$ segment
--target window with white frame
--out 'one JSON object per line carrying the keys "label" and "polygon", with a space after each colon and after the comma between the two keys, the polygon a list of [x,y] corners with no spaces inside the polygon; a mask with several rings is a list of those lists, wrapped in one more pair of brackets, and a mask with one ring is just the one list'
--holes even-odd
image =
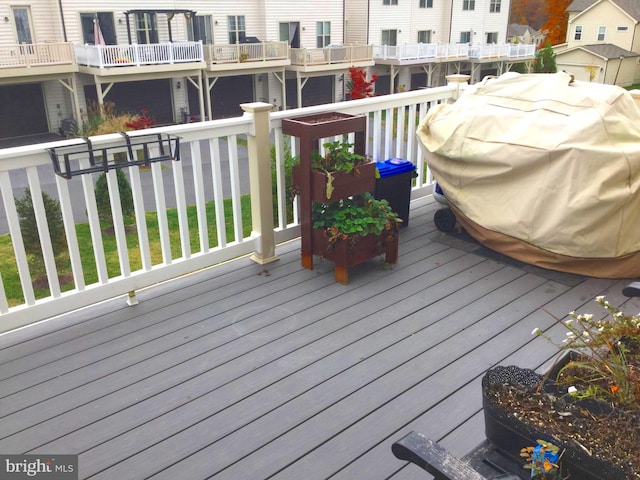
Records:
{"label": "window with white frame", "polygon": [[604,41],[606,36],[606,26],[599,26],[598,34],[597,39],[599,41]]}
{"label": "window with white frame", "polygon": [[433,8],[433,0],[419,0],[419,8]]}
{"label": "window with white frame", "polygon": [[317,22],[316,24],[317,48],[323,48],[331,43],[331,36],[330,21],[325,21],[323,22]]}
{"label": "window with white frame", "polygon": [[475,0],[463,0],[463,10],[468,11],[476,10],[475,9]]}
{"label": "window with white frame", "polygon": [[490,12],[493,13],[499,13],[501,10],[501,0],[490,0]]}
{"label": "window with white frame", "polygon": [[245,17],[243,16],[228,16],[228,27],[229,43],[232,44],[241,43],[245,41],[246,35]]}
{"label": "window with white frame", "polygon": [[431,30],[426,30],[422,31],[418,31],[417,33],[418,37],[417,39],[418,43],[431,43]]}
{"label": "window with white frame", "polygon": [[383,45],[396,46],[397,44],[397,30],[382,30],[381,40],[381,44]]}
{"label": "window with white frame", "polygon": [[574,40],[581,40],[583,27],[580,25],[576,25],[575,27],[574,36]]}
{"label": "window with white frame", "polygon": [[460,42],[458,43],[469,43],[471,42],[471,38],[472,32],[470,31],[463,31],[465,32],[460,32]]}
{"label": "window with white frame", "polygon": [[398,5],[398,0],[383,0],[383,5]]}
{"label": "window with white frame", "polygon": [[203,44],[213,44],[212,21],[212,15],[198,15],[191,18],[191,19],[187,24],[187,35],[189,41],[202,41]]}
{"label": "window with white frame", "polygon": [[32,27],[31,29],[32,21],[30,7],[26,6],[24,7],[12,7],[12,10],[17,40],[19,44],[32,44],[33,42]]}
{"label": "window with white frame", "polygon": [[159,42],[158,36],[157,17],[155,12],[140,12],[135,14],[136,36],[138,44],[150,44]]}
{"label": "window with white frame", "polygon": [[486,43],[489,44],[494,44],[498,43],[498,32],[487,32],[486,35]]}

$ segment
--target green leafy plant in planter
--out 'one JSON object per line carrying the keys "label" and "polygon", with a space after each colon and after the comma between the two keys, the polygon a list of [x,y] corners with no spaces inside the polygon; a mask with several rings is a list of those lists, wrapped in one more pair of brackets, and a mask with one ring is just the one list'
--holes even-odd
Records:
{"label": "green leafy plant in planter", "polygon": [[323,144],[325,152],[323,156],[318,150],[313,152],[311,160],[312,169],[324,172],[327,178],[326,185],[326,198],[331,199],[334,189],[334,172],[344,172],[355,176],[360,174],[358,166],[371,162],[366,157],[352,151],[354,145],[347,141],[346,134],[341,141],[328,142]]}
{"label": "green leafy plant in planter", "polygon": [[358,242],[359,238],[371,235],[379,236],[384,232],[396,233],[401,220],[391,208],[386,200],[376,200],[370,193],[365,193],[361,197],[347,198],[330,204],[314,203],[312,215],[313,229],[323,229],[330,246],[340,240],[348,242],[350,247],[354,247]]}

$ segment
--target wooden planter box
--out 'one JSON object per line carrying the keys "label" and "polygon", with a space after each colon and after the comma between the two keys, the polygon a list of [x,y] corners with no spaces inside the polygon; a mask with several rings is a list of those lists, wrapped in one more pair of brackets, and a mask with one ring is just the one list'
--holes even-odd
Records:
{"label": "wooden planter box", "polygon": [[348,284],[348,268],[358,265],[381,255],[385,255],[385,262],[391,264],[397,263],[398,255],[398,232],[385,232],[379,236],[371,235],[360,237],[352,244],[350,240],[338,240],[330,244],[324,229],[313,229],[313,253],[318,256],[333,261],[335,265],[335,277],[338,282],[344,284]]}
{"label": "wooden planter box", "polygon": [[366,127],[366,116],[356,116],[334,112],[329,112],[281,120],[283,133],[303,139],[315,140],[355,132],[364,131]]}
{"label": "wooden planter box", "polygon": [[[327,203],[367,192],[372,193],[375,188],[375,173],[376,167],[375,162],[370,162],[358,166],[350,173],[340,171],[332,173],[333,177],[333,185],[334,189],[331,195],[331,199],[326,197],[326,190],[327,176],[325,172],[314,170],[311,171],[311,200],[316,202]],[[302,172],[301,167],[297,166],[293,170],[293,177],[294,191],[301,191],[302,185]]]}

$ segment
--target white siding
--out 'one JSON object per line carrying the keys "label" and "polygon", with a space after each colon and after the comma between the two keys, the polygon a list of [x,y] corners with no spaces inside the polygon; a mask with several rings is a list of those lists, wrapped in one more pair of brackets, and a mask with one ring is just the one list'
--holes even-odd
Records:
{"label": "white siding", "polygon": [[368,31],[367,24],[369,4],[369,0],[345,0],[345,43],[355,43],[368,44]]}

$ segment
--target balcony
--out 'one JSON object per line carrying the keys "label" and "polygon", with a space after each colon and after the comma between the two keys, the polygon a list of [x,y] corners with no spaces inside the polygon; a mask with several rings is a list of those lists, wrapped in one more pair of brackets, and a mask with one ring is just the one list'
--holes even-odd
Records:
{"label": "balcony", "polygon": [[227,70],[252,69],[266,67],[282,67],[290,64],[288,49],[288,43],[281,41],[270,41],[266,42],[237,44],[231,44],[223,45],[219,44],[213,45],[209,44],[204,46],[204,52],[207,69],[212,71]]}
{"label": "balcony", "polygon": [[290,48],[291,66],[286,69],[301,72],[311,72],[329,70],[343,70],[352,66],[362,68],[374,65],[373,56],[373,45],[338,45],[321,48]]}
{"label": "balcony", "polygon": [[[131,182],[136,221],[129,238],[121,214],[116,213],[110,233],[100,228],[93,189],[95,177],[84,175],[68,180],[54,174],[45,146],[87,147],[82,139],[0,150],[0,189],[6,218],[0,219],[0,229],[11,236],[18,274],[9,280],[4,270],[0,291],[0,325],[3,330],[34,324],[0,336],[0,451],[79,454],[79,479],[146,478],[408,479],[425,475],[392,458],[391,443],[412,429],[424,432],[461,457],[484,440],[479,382],[485,370],[497,364],[542,368],[557,352],[556,347],[530,332],[537,327],[554,337],[563,332],[554,319],[585,308],[599,294],[620,305],[621,282],[551,272],[506,259],[462,236],[450,236],[436,230],[432,219],[437,206],[430,194],[431,177],[408,125],[415,125],[430,107],[456,99],[462,87],[452,84],[425,90],[274,113],[264,104],[247,105],[244,117],[159,128],[151,131],[181,136],[182,159],[124,169]],[[413,190],[409,225],[400,231],[400,263],[390,271],[371,261],[353,269],[348,286],[335,283],[331,263],[317,262],[313,272],[300,267],[297,215],[288,219],[282,119],[331,111],[367,115],[367,153],[375,158],[405,157],[415,161],[420,173]],[[40,238],[47,277],[34,282],[14,201],[27,185],[36,199],[45,188],[60,200],[72,275],[60,275],[48,233]],[[269,146],[274,145],[275,224],[269,226],[272,182],[249,175],[270,170]],[[121,147],[122,137],[117,134],[91,138],[95,149]],[[44,204],[33,201],[39,230],[48,232]],[[112,170],[107,176],[112,205],[118,205],[118,183]],[[92,240],[79,246],[76,224],[84,224]],[[150,244],[148,230],[159,229],[160,243]],[[81,260],[81,248],[92,252],[90,261]],[[627,310],[638,311],[640,304],[632,298]],[[115,259],[116,269],[108,268],[106,256]],[[279,260],[260,263],[274,253]]]}
{"label": "balcony", "polygon": [[204,67],[204,57],[203,46],[201,42],[169,42],[171,43],[104,45],[78,45],[74,47],[77,63],[81,66],[80,70],[99,74],[102,69],[122,69],[123,74],[127,68],[141,67],[145,68],[161,66],[164,72],[169,66],[174,70],[181,70],[199,68]]}
{"label": "balcony", "polygon": [[459,61],[463,60],[472,61],[476,60],[497,59],[505,60],[533,58],[535,51],[535,45],[521,44],[489,44],[485,45],[453,44],[417,44],[397,46],[375,46],[374,51],[375,63],[401,65],[405,65],[435,62]]}
{"label": "balcony", "polygon": [[51,73],[56,74],[70,73],[77,71],[72,44],[65,42],[52,42],[50,43],[0,45],[0,73],[3,78],[17,77]]}

